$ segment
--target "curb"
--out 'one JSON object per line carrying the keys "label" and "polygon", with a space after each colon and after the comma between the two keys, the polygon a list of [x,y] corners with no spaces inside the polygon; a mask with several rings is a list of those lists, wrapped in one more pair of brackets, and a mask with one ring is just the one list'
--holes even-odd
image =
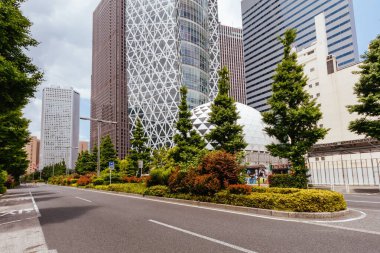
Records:
{"label": "curb", "polygon": [[[83,190],[90,190],[103,192],[108,193],[116,193],[122,195],[126,195],[144,198],[151,199],[161,200],[174,203],[178,203],[202,207],[216,208],[221,209],[233,211],[249,213],[276,217],[287,218],[312,219],[322,219],[341,218],[346,216],[351,213],[349,209],[341,211],[335,212],[322,212],[317,213],[307,212],[292,212],[263,209],[249,207],[228,205],[224,204],[220,204],[207,202],[203,202],[191,200],[178,199],[137,194],[123,192],[109,191],[101,190],[90,188],[83,188]],[[77,189],[79,188],[73,187]]]}

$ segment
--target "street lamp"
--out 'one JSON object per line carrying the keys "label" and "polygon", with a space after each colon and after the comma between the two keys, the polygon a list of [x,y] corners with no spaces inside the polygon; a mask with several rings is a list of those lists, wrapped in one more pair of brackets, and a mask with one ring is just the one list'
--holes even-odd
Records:
{"label": "street lamp", "polygon": [[97,148],[98,146],[97,159],[97,175],[99,178],[100,174],[100,143],[101,127],[101,123],[112,124],[117,124],[117,122],[101,120],[102,119],[97,119],[84,117],[80,117],[81,120],[85,120],[95,122],[97,122],[98,134],[98,138],[97,142],[98,142]]}

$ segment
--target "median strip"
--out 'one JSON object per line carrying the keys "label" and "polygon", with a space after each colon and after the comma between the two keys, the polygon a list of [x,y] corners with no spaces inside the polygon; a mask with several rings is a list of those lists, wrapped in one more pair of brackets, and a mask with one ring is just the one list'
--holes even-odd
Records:
{"label": "median strip", "polygon": [[183,229],[167,224],[157,221],[153,220],[149,220],[149,221],[158,225],[166,227],[183,233],[187,234],[206,240],[225,246],[242,252],[251,253],[257,253],[257,252],[246,249],[229,243],[219,240],[209,237],[199,234]]}

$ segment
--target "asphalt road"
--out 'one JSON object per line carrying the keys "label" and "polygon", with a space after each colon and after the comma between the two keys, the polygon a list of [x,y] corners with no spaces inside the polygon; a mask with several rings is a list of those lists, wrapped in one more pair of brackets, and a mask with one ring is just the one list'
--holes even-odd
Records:
{"label": "asphalt road", "polygon": [[[20,189],[27,192],[31,191],[41,215],[39,219],[49,249],[55,249],[58,253],[71,252],[91,253],[98,252],[248,252],[375,252],[380,252],[380,234],[377,230],[347,225],[356,222],[362,224],[365,219],[351,222],[310,224],[309,222],[298,222],[253,216],[249,216],[231,212],[224,212],[208,209],[168,203],[130,196],[89,191],[77,189],[52,186],[41,186],[36,188]],[[357,202],[348,202],[349,205],[369,210],[380,218],[380,204],[366,202],[380,202],[380,195],[348,195],[347,199]]]}

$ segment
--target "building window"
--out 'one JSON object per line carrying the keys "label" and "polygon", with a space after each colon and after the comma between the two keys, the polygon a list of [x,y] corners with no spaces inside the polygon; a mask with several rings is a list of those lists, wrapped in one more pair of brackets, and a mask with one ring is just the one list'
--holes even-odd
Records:
{"label": "building window", "polygon": [[317,93],[316,96],[319,97],[320,97],[320,93]]}
{"label": "building window", "polygon": [[319,82],[317,82],[316,81],[315,86],[319,86]]}
{"label": "building window", "polygon": [[313,87],[311,83],[309,86],[309,88],[312,88]]}
{"label": "building window", "polygon": [[311,68],[310,71],[310,72],[314,72],[315,70],[315,68]]}

